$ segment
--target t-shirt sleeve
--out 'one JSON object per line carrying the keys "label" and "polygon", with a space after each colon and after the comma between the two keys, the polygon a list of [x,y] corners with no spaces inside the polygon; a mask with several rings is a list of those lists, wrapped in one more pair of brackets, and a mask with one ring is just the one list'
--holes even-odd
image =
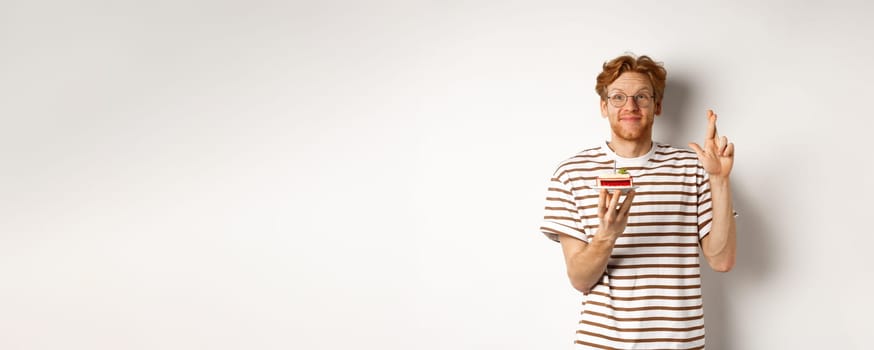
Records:
{"label": "t-shirt sleeve", "polygon": [[573,186],[567,177],[557,172],[551,179],[548,186],[544,211],[544,217],[541,225],[540,230],[545,236],[554,241],[558,242],[560,234],[568,235],[576,238],[588,243],[588,238],[582,225],[581,214],[575,199]]}
{"label": "t-shirt sleeve", "polygon": [[697,196],[697,218],[699,239],[705,238],[704,237],[711,232],[712,216],[712,206],[709,176],[707,173],[699,163],[696,172]]}

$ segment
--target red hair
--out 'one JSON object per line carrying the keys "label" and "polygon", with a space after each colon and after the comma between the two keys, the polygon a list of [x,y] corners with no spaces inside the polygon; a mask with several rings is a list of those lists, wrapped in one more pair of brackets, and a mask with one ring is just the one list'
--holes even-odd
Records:
{"label": "red hair", "polygon": [[607,87],[617,79],[625,72],[634,72],[644,74],[648,76],[654,90],[656,104],[661,103],[666,83],[666,77],[667,73],[661,62],[657,62],[647,56],[636,57],[631,55],[622,55],[604,63],[602,68],[602,72],[597,76],[595,89],[603,101],[607,99]]}

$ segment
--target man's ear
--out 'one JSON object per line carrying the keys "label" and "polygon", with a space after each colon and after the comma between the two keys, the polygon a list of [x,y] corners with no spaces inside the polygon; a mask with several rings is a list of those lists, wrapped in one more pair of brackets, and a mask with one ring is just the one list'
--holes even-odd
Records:
{"label": "man's ear", "polygon": [[602,117],[607,118],[608,116],[607,101],[606,101],[602,99],[600,102],[600,108]]}
{"label": "man's ear", "polygon": [[656,103],[654,111],[654,115],[660,115],[662,110],[662,105],[661,101],[660,101]]}

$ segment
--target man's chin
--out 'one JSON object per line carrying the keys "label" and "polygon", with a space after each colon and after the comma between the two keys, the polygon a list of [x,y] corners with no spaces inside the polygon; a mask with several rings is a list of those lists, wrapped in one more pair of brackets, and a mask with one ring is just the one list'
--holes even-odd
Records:
{"label": "man's chin", "polygon": [[650,138],[648,134],[642,131],[634,131],[622,130],[618,132],[614,131],[614,136],[624,141],[650,141]]}

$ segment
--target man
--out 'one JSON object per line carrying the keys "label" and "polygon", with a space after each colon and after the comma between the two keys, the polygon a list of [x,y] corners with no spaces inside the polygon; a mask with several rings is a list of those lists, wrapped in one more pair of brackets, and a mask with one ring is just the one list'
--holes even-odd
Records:
{"label": "man", "polygon": [[[575,343],[581,348],[612,349],[645,348],[703,349],[705,344],[699,256],[699,245],[711,269],[722,272],[729,271],[735,263],[736,233],[729,177],[734,160],[734,145],[716,133],[716,113],[707,110],[708,125],[704,145],[690,143],[691,151],[652,141],[652,129],[655,117],[661,113],[666,74],[662,65],[645,56],[636,57],[625,55],[606,62],[596,82],[602,116],[609,121],[611,136],[609,141],[582,151],[559,165],[550,182],[544,220],[540,229],[548,237],[561,243],[569,278],[573,287],[585,295]],[[635,187],[624,194],[619,190],[595,190],[595,177],[622,168],[632,176]]]}

